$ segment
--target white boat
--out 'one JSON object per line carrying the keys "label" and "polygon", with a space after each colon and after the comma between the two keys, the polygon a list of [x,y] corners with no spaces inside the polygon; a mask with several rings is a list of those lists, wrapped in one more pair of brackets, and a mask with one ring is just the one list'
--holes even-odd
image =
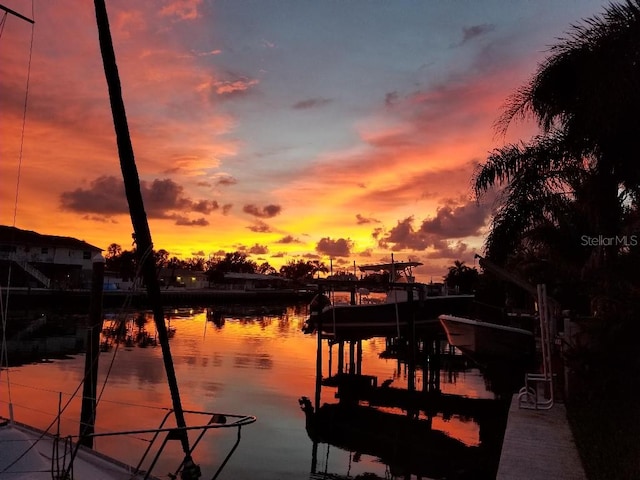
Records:
{"label": "white boat", "polygon": [[[70,470],[71,452],[63,439],[24,424],[5,420],[0,422],[0,478],[10,480],[50,480],[54,478],[74,478],[98,480],[133,480],[145,478],[146,472],[135,472],[134,468],[107,457],[85,447],[79,447]],[[148,478],[154,479],[157,477],[149,476]],[[65,471],[68,477],[63,476]]]}
{"label": "white boat", "polygon": [[439,316],[439,320],[446,334],[449,344],[455,347],[468,356],[480,362],[505,359],[506,360],[523,360],[531,357],[535,351],[535,344],[533,332],[529,330],[490,322],[445,314]]}
{"label": "white boat", "polygon": [[384,301],[377,303],[345,304],[332,304],[331,300],[322,291],[313,299],[310,306],[310,316],[305,325],[305,331],[312,332],[320,328],[321,332],[344,336],[377,336],[398,334],[412,325],[418,330],[435,332],[439,331],[438,315],[445,313],[450,314],[468,314],[474,301],[474,295],[460,294],[448,295],[440,289],[434,291],[431,285],[415,282],[412,269],[423,264],[419,262],[395,262],[387,263],[364,265],[358,268],[363,272],[382,272],[388,275],[389,281]]}

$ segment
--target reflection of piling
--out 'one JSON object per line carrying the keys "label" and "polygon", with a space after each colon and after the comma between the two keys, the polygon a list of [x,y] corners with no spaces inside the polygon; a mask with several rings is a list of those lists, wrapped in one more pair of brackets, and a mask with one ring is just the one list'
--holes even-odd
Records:
{"label": "reflection of piling", "polygon": [[85,361],[83,394],[80,423],[79,443],[89,448],[93,448],[93,437],[96,413],[97,380],[100,345],[100,336],[102,324],[102,298],[104,279],[105,259],[99,255],[93,258],[92,285],[89,318],[89,323],[87,331],[87,342]]}
{"label": "reflection of piling", "polygon": [[412,289],[407,290],[408,302],[410,306],[408,320],[408,370],[409,368],[408,387],[408,391],[415,391],[416,358],[416,349],[417,349],[415,333],[415,311],[413,299],[413,293]]}
{"label": "reflection of piling", "polygon": [[[334,375],[338,376],[343,374],[356,375],[362,375],[362,370],[363,356],[362,339],[351,339],[347,340],[343,339],[329,339],[328,377],[332,377]],[[337,363],[337,369],[335,374],[333,370],[333,345],[338,344]],[[348,343],[348,359],[346,367],[345,366],[345,343]],[[317,355],[317,361],[321,362],[321,355]],[[317,367],[317,373],[321,375],[321,368]]]}
{"label": "reflection of piling", "polygon": [[316,370],[316,381],[315,398],[315,402],[314,406],[317,413],[320,406],[320,403],[322,380],[322,318],[319,314],[318,318],[317,331],[317,347]]}
{"label": "reflection of piling", "polygon": [[424,353],[423,354],[423,390],[436,392],[440,391],[441,354],[441,346],[440,341],[436,338],[425,338],[422,340]]}
{"label": "reflection of piling", "polygon": [[[317,326],[317,347],[316,370],[316,376],[314,414],[317,414],[320,408],[321,397],[322,377],[322,319],[321,315],[318,315]],[[315,475],[317,468],[317,460],[318,442],[314,440],[312,450],[312,456],[311,473]]]}
{"label": "reflection of piling", "polygon": [[353,376],[356,372],[355,363],[355,356],[354,341],[350,339],[349,344],[349,374]]}

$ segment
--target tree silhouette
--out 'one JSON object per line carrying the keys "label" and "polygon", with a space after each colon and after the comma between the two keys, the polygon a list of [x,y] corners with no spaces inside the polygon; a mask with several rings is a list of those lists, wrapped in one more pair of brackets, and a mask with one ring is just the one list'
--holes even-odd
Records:
{"label": "tree silhouette", "polygon": [[469,267],[462,261],[456,260],[453,266],[449,267],[447,275],[443,278],[448,288],[456,289],[460,293],[469,294],[473,293],[479,277],[479,272],[474,268]]}
{"label": "tree silhouette", "polygon": [[321,262],[317,260],[310,261],[299,260],[295,261],[291,261],[280,268],[279,272],[283,277],[297,281],[303,281],[312,279],[316,273],[328,273],[328,268]]}
{"label": "tree silhouette", "polygon": [[496,149],[474,174],[473,183],[478,199],[493,186],[503,187],[497,210],[485,244],[487,256],[502,264],[526,248],[545,260],[563,266],[557,270],[568,281],[577,278],[590,279],[598,292],[608,291],[616,276],[616,268],[633,247],[619,242],[591,242],[592,238],[621,239],[635,225],[640,187],[640,114],[640,4],[639,0],[608,6],[602,15],[591,18],[571,28],[567,36],[551,48],[549,57],[540,64],[534,76],[508,99],[503,113],[496,125],[503,134],[515,119],[532,116],[542,131],[528,142]]}

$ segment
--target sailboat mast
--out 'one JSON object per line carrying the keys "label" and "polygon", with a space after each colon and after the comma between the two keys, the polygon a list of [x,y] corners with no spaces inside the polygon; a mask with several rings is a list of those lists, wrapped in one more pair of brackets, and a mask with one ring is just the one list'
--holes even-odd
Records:
{"label": "sailboat mast", "polygon": [[[160,286],[156,276],[156,269],[151,236],[141,192],[139,178],[134,156],[122,94],[121,87],[109,25],[108,17],[104,0],[94,0],[101,52],[107,81],[121,167],[134,233],[138,258],[141,263],[142,273],[153,312],[155,324],[162,350],[165,369],[170,390],[177,427],[180,429],[180,438],[185,456],[183,479],[189,469],[197,468],[191,459],[186,425],[170,349],[161,298]],[[185,478],[198,478],[199,472],[194,476]]]}

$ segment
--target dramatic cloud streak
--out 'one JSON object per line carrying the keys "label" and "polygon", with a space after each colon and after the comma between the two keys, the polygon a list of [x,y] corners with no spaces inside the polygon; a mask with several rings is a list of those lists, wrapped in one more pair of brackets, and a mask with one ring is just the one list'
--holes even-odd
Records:
{"label": "dramatic cloud streak", "polygon": [[[416,258],[427,264],[417,275],[442,275],[453,258],[469,261],[481,247],[492,205],[470,202],[470,179],[474,168],[499,143],[492,126],[506,97],[532,74],[548,48],[574,22],[602,11],[605,1],[591,0],[576,2],[488,0],[481,5],[447,2],[398,0],[378,9],[364,0],[345,2],[205,2],[201,0],[169,0],[158,3],[112,0],[108,5],[114,43],[138,171],[155,244],[182,257],[198,251],[206,255],[239,249],[280,265],[294,259],[376,262],[394,252],[397,258]],[[13,207],[16,195],[12,185],[19,185],[16,226],[50,234],[75,236],[103,248],[113,242],[129,246],[131,235],[92,4],[62,0],[37,4],[24,139],[22,127],[32,27],[10,17],[4,26],[0,59],[0,79],[3,140],[0,145],[1,204]],[[525,123],[510,130],[507,140],[530,136],[534,126]],[[1,224],[13,223],[12,208],[1,210]],[[6,7],[22,10],[24,1],[5,0]]]}

